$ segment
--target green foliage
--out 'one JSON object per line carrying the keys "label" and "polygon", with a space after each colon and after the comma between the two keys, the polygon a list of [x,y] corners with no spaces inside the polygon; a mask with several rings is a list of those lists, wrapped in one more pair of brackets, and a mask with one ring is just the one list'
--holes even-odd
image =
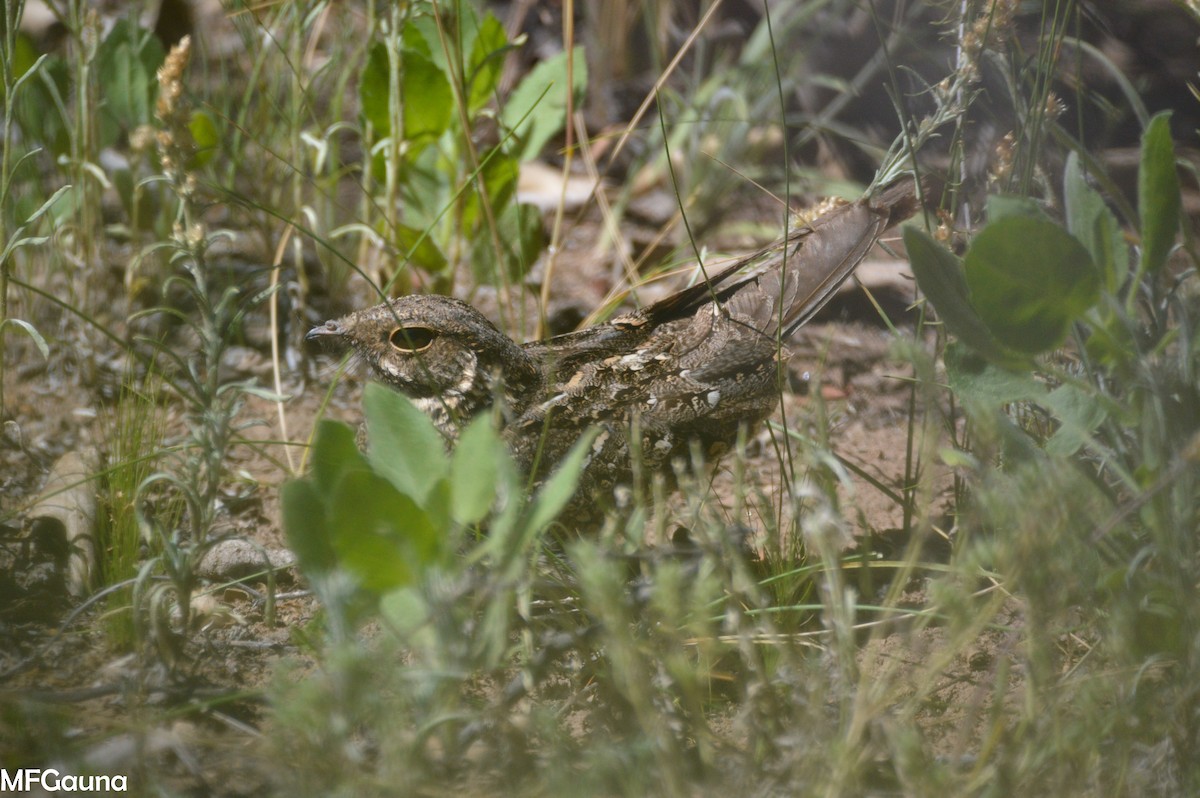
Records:
{"label": "green foliage", "polygon": [[195,148],[188,162],[189,168],[194,170],[202,167],[209,163],[218,152],[220,140],[220,136],[213,118],[209,113],[197,109],[192,113],[188,128]]}
{"label": "green foliage", "polygon": [[[367,388],[367,455],[359,451],[350,427],[323,421],[313,442],[311,474],[283,486],[284,527],[309,582],[322,598],[331,639],[323,671],[303,680],[280,681],[275,700],[279,722],[275,741],[306,761],[320,750],[337,750],[364,735],[388,755],[349,771],[338,765],[294,774],[309,792],[385,781],[398,790],[413,791],[465,777],[490,785],[550,784],[590,793],[616,783],[635,792],[682,794],[687,784],[736,780],[724,772],[706,713],[725,674],[742,666],[746,653],[731,641],[772,634],[771,615],[745,612],[762,601],[718,517],[696,517],[697,551],[678,557],[645,557],[638,589],[631,589],[631,560],[614,555],[612,540],[543,545],[543,534],[568,504],[594,439],[586,434],[531,497],[490,417],[472,421],[448,456],[428,420],[401,395],[379,386]],[[796,718],[796,729],[821,685],[817,671],[782,653],[798,669],[781,675],[759,663],[748,664],[754,689],[766,690],[773,677],[784,699],[763,703],[761,714]],[[586,741],[575,731],[581,722],[590,730]]]}
{"label": "green foliage", "polygon": [[[1195,284],[1197,253],[1186,243],[1179,257],[1190,259],[1191,269],[1177,279],[1165,267],[1179,231],[1179,183],[1165,115],[1151,119],[1143,136],[1139,192],[1141,247],[1130,252],[1115,217],[1074,155],[1067,162],[1063,190],[1065,224],[1061,226],[1025,199],[988,202],[993,217],[972,243],[962,268],[955,257],[919,231],[904,234],[918,282],[956,339],[944,351],[949,389],[966,411],[976,473],[963,503],[963,553],[995,565],[1028,603],[1030,677],[1035,694],[1047,697],[1039,712],[1072,734],[1041,733],[1043,758],[1084,761],[1103,745],[1121,754],[1103,765],[1103,784],[1139,782],[1137,747],[1161,746],[1175,766],[1184,793],[1200,785],[1187,742],[1197,735],[1195,674],[1200,668],[1200,611],[1195,600],[1194,570],[1200,556],[1200,486],[1195,465],[1200,458],[1200,353],[1194,345],[1200,311]],[[1077,678],[1062,669],[1058,634],[1078,627],[1090,631],[1088,675]],[[1076,367],[1055,356],[1033,360],[1071,332]]]}
{"label": "green foliage", "polygon": [[1009,204],[973,241],[963,263],[916,228],[906,228],[905,239],[917,279],[952,333],[983,355],[1004,363],[1018,362],[1021,357],[1046,352],[1061,344],[1071,325],[1096,303],[1102,279],[1085,246],[1055,223],[1026,213],[1029,206]]}
{"label": "green foliage", "polygon": [[[459,2],[437,19],[419,9],[391,18],[400,35],[389,34],[370,47],[358,83],[361,114],[373,154],[370,163],[372,174],[383,183],[383,204],[390,206],[400,200],[404,211],[381,221],[379,231],[408,262],[450,284],[450,271],[467,265],[477,282],[496,283],[520,279],[543,245],[539,213],[515,202],[519,163],[537,156],[550,138],[562,130],[565,117],[566,56],[547,60],[522,80],[498,114],[488,106],[498,89],[503,56],[511,47],[500,22],[490,13],[479,14],[470,3]],[[502,139],[482,151],[472,141],[480,127],[493,124],[500,122]],[[580,99],[587,79],[581,52],[575,54],[574,88]]]}
{"label": "green foliage", "polygon": [[152,31],[142,28],[131,18],[122,18],[117,20],[97,49],[95,67],[103,101],[99,107],[101,124],[99,142],[101,146],[110,146],[117,141],[118,135],[125,135],[138,126],[152,123],[154,117],[154,104],[158,89],[156,74],[166,55],[159,40]]}
{"label": "green foliage", "polygon": [[992,222],[974,239],[964,261],[966,279],[973,303],[984,323],[1002,344],[1014,350],[1032,355],[1049,351],[1062,343],[1070,327],[1098,298],[1099,276],[1085,248],[1073,237],[1054,223],[1024,216],[1009,216]]}
{"label": "green foliage", "polygon": [[939,316],[949,332],[984,356],[1001,363],[1021,363],[1021,357],[1004,348],[973,307],[961,260],[923,231],[915,226],[906,226],[903,233],[906,248],[914,274],[922,290],[938,311]]}
{"label": "green foliage", "polygon": [[1116,218],[1104,202],[1103,197],[1088,184],[1077,153],[1072,153],[1067,162],[1064,183],[1064,207],[1068,231],[1084,245],[1104,277],[1104,290],[1113,295],[1124,282],[1128,274],[1129,258],[1128,247]]}
{"label": "green foliage", "polygon": [[[508,99],[500,116],[501,121],[517,140],[518,144],[510,154],[519,160],[527,160],[537,156],[548,141],[562,129],[567,109],[567,80],[568,74],[567,53],[561,53],[536,66],[521,82]],[[581,105],[587,82],[587,72],[582,47],[576,47],[571,54],[571,90],[576,108]]]}
{"label": "green foliage", "polygon": [[[155,472],[162,457],[168,418],[162,403],[162,378],[151,371],[140,380],[134,375],[125,375],[116,407],[106,418],[106,439],[109,467],[102,482],[102,515],[98,524],[101,553],[101,570],[104,586],[118,588],[105,600],[108,610],[105,627],[110,641],[118,650],[131,648],[136,639],[132,605],[133,585],[138,573],[144,543],[155,544],[144,540],[138,517],[137,502],[153,500],[141,490],[143,483]],[[169,525],[178,524],[181,505],[159,496],[160,511]]]}
{"label": "green foliage", "polygon": [[292,546],[309,578],[324,585],[346,576],[367,595],[379,599],[396,590],[421,585],[437,572],[463,568],[450,556],[469,543],[472,529],[493,511],[487,539],[474,543],[475,557],[503,565],[537,550],[539,536],[550,526],[572,495],[593,436],[584,436],[532,499],[523,499],[524,482],[488,418],[479,418],[464,430],[461,443],[448,457],[444,442],[428,418],[406,398],[380,385],[370,384],[365,395],[366,431],[371,444],[365,457],[358,449],[353,432],[344,424],[322,421],[313,440],[311,476],[285,484],[283,495],[284,524]]}
{"label": "green foliage", "polygon": [[1169,127],[1169,113],[1162,113],[1152,119],[1144,135],[1138,185],[1138,202],[1141,221],[1142,245],[1142,268],[1153,275],[1162,269],[1175,242],[1179,226],[1181,202],[1174,150]]}
{"label": "green foliage", "polygon": [[[399,65],[403,128],[397,131],[415,151],[437,139],[449,126],[453,109],[453,97],[447,76],[434,64],[427,43],[415,33],[415,28],[407,27]],[[390,106],[390,82],[391,65],[388,46],[379,41],[370,50],[360,80],[360,97],[363,115],[380,139],[392,136],[392,110]]]}
{"label": "green foliage", "polygon": [[62,58],[45,54],[38,56],[29,38],[20,35],[15,53],[14,72],[18,79],[13,91],[15,102],[15,119],[29,140],[43,146],[56,155],[62,155],[70,149],[70,128],[66,110],[69,86],[69,67]]}

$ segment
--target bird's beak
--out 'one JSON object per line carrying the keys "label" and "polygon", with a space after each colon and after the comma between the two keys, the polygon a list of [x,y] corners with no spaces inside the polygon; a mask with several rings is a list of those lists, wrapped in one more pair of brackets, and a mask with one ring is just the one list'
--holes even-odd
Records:
{"label": "bird's beak", "polygon": [[342,330],[342,324],[332,320],[319,326],[314,326],[305,337],[305,341],[316,341],[318,338],[331,335],[337,336],[346,334],[346,330]]}
{"label": "bird's beak", "polygon": [[319,326],[313,328],[305,335],[305,340],[310,341],[323,340],[327,340],[331,338],[339,338],[345,334],[345,330],[339,321],[335,320],[330,320]]}

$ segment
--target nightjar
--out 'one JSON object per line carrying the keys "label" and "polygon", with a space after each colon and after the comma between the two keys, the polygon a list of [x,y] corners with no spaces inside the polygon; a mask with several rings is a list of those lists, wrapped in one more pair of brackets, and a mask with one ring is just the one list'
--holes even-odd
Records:
{"label": "nightjar", "polygon": [[915,180],[905,178],[864,199],[837,207],[777,243],[655,303],[577,332],[517,345],[468,303],[436,294],[405,296],[315,327],[306,337],[356,352],[377,379],[408,396],[452,443],[461,427],[479,413],[497,411],[504,436],[520,467],[537,479],[545,477],[588,428],[598,428],[577,496],[607,506],[616,486],[630,483],[633,474],[672,473],[673,460],[687,457],[697,443],[710,463],[734,442],[740,428],[763,421],[775,408],[787,337],[819,310],[868,252],[885,228],[910,216],[918,208]]}

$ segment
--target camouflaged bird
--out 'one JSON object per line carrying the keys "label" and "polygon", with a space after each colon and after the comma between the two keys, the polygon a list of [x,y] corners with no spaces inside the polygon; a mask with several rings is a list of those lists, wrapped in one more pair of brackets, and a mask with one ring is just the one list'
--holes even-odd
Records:
{"label": "camouflaged bird", "polygon": [[672,461],[687,457],[696,443],[711,463],[733,444],[740,428],[763,421],[774,409],[779,393],[779,366],[788,356],[782,342],[820,309],[864,257],[885,229],[916,211],[915,181],[907,178],[867,198],[833,209],[774,245],[729,266],[709,278],[650,305],[580,331],[518,345],[476,310],[460,300],[436,295],[405,296],[312,328],[306,337],[352,349],[369,366],[374,377],[411,398],[451,443],[474,416],[497,409],[506,441],[523,470],[543,479],[589,427],[600,429],[588,455],[578,495],[608,505],[617,486],[630,483],[635,473],[673,475]]}

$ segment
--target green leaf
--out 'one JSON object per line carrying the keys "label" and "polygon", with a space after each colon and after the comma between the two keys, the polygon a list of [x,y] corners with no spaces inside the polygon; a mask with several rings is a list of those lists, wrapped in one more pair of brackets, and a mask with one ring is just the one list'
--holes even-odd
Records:
{"label": "green leaf", "polygon": [[1092,434],[1109,415],[1102,402],[1095,396],[1073,385],[1063,384],[1049,393],[1041,403],[1054,414],[1060,425],[1044,446],[1048,453],[1063,456],[1073,455],[1092,438]]}
{"label": "green leaf", "polygon": [[337,559],[330,541],[326,518],[325,505],[315,483],[307,479],[287,481],[281,489],[282,520],[290,549],[295,553],[304,572],[309,578],[332,571],[336,567]]}
{"label": "green leaf", "polygon": [[403,73],[402,77],[404,133],[406,139],[413,142],[424,143],[437,138],[448,128],[454,108],[454,99],[451,88],[445,75],[429,57],[415,51],[405,49],[402,54],[403,62]]}
{"label": "green leaf", "polygon": [[[437,138],[448,128],[453,112],[453,96],[446,76],[426,52],[406,46],[400,52],[402,68],[400,87],[404,128],[403,135],[407,140],[423,144]],[[362,115],[373,127],[377,141],[393,134],[391,123],[394,114],[390,104],[391,100],[389,81],[392,65],[387,45],[381,42],[372,46],[360,78],[359,93]],[[411,37],[405,37],[407,46]]]}
{"label": "green leaf", "polygon": [[[40,68],[40,60],[47,58],[47,54],[39,54],[31,38],[23,32],[19,32],[15,38],[13,51],[11,57],[10,67],[14,80],[14,87],[19,91],[22,86],[31,76],[29,71]],[[7,87],[0,81],[0,100],[6,96]]]}
{"label": "green leaf", "polygon": [[[507,129],[514,131],[516,141],[509,152],[519,161],[529,160],[537,156],[550,138],[562,130],[565,120],[567,100],[567,54],[563,52],[537,65],[521,82],[508,99],[501,113],[501,121]],[[586,64],[581,47],[575,47],[572,54],[573,72],[573,92],[577,108],[582,100],[587,81]]]}
{"label": "green leaf", "polygon": [[101,134],[102,147],[116,142],[119,133],[153,121],[154,103],[158,88],[156,72],[165,59],[165,53],[161,43],[152,31],[142,28],[133,19],[121,18],[116,21],[109,33],[97,48],[95,60],[95,71],[100,88],[102,129]]}
{"label": "green leaf", "polygon": [[219,134],[213,117],[205,111],[195,109],[190,116],[189,129],[196,148],[189,159],[189,168],[199,168],[210,162],[219,150]]}
{"label": "green leaf", "polygon": [[[498,148],[489,152],[483,160],[479,175],[483,182],[488,199],[495,214],[499,215],[510,202],[516,191],[519,174],[519,166],[516,160],[504,154]],[[472,191],[465,195],[463,214],[463,225],[465,229],[474,229],[485,221],[478,192]]]}
{"label": "green leaf", "polygon": [[543,484],[538,492],[526,521],[526,535],[535,535],[539,533],[560,514],[575,493],[579,478],[592,455],[591,448],[599,433],[599,429],[593,428],[583,434],[559,464],[549,479]]}
{"label": "green leaf", "polygon": [[368,464],[357,446],[355,432],[345,423],[324,419],[318,425],[312,449],[312,477],[317,488],[324,496],[329,496],[342,476],[352,470],[368,470]]}
{"label": "green leaf", "polygon": [[436,483],[449,473],[449,465],[445,450],[445,442],[430,420],[404,396],[378,383],[368,383],[365,389],[363,403],[369,439],[368,459],[372,467],[391,482],[397,490],[423,505]]}
{"label": "green leaf", "polygon": [[393,238],[405,254],[406,260],[426,271],[433,273],[442,271],[449,265],[446,257],[431,237],[420,230],[403,224],[397,224],[393,229]]}
{"label": "green leaf", "polygon": [[1123,282],[1128,272],[1129,256],[1124,237],[1115,217],[1109,209],[1100,194],[1089,185],[1083,172],[1077,153],[1072,152],[1068,158],[1064,178],[1064,200],[1068,229],[1087,249],[1105,277],[1105,285],[1110,292],[1115,292]]}
{"label": "green leaf", "polygon": [[71,190],[72,184],[66,184],[61,186],[35,211],[26,219],[26,225],[33,224],[52,208],[67,191]]}
{"label": "green leaf", "polygon": [[1127,368],[1140,357],[1140,345],[1136,339],[1135,330],[1131,329],[1127,317],[1103,307],[1094,319],[1089,319],[1090,333],[1086,341],[1087,354],[1098,363],[1109,369],[1122,369]]}
{"label": "green leaf", "polygon": [[48,203],[49,208],[44,205],[41,212],[50,214],[52,226],[57,229],[62,225],[70,222],[77,211],[82,192],[78,187],[73,185],[64,186],[65,190],[57,191]]}
{"label": "green leaf", "polygon": [[389,109],[389,77],[390,69],[386,45],[380,42],[373,45],[369,50],[367,60],[360,75],[359,88],[359,97],[362,117],[373,127],[375,140],[387,138],[391,132]]}
{"label": "green leaf", "polygon": [[388,625],[389,630],[393,631],[410,646],[427,650],[435,643],[434,627],[430,622],[431,609],[419,587],[406,587],[386,593],[379,605],[381,615]]}
{"label": "green leaf", "polygon": [[933,305],[948,331],[971,348],[993,361],[1014,365],[1021,361],[1002,347],[989,330],[972,305],[961,261],[952,253],[919,228],[909,225],[903,231],[905,245],[918,286]]}
{"label": "green leaf", "polygon": [[954,394],[964,401],[979,407],[994,409],[1013,402],[1033,400],[1037,401],[1046,395],[1046,388],[1031,376],[1028,371],[1017,372],[999,367],[985,360],[961,345],[951,344],[945,349],[944,360],[948,383]]}
{"label": "green leaf", "polygon": [[342,566],[353,575],[361,586],[373,592],[382,593],[407,585],[437,559],[439,547],[439,530],[413,499],[401,493],[379,474],[363,471],[345,473],[337,484],[329,504],[329,523],[333,548]]}
{"label": "green leaf", "polygon": [[501,476],[503,459],[508,457],[506,446],[494,429],[490,417],[485,415],[474,419],[462,433],[451,458],[450,479],[452,494],[451,510],[454,520],[462,524],[474,524],[482,520],[490,509],[497,495],[497,487]]}
{"label": "green leaf", "polygon": [[11,325],[25,332],[33,341],[36,347],[44,359],[49,359],[49,351],[48,346],[45,340],[38,330],[30,323],[24,320],[13,318],[8,318],[0,322],[0,333],[3,333],[5,327]]}
{"label": "green leaf", "polygon": [[1164,266],[1174,243],[1179,226],[1181,202],[1179,183],[1169,122],[1170,112],[1161,112],[1152,119],[1143,136],[1138,188],[1141,222],[1143,270],[1153,275]]}
{"label": "green leaf", "polygon": [[468,106],[471,111],[476,111],[487,103],[495,93],[503,67],[505,54],[511,49],[503,25],[492,13],[488,12],[483,18],[472,46],[466,79],[468,90]]}
{"label": "green leaf", "polygon": [[990,224],[1002,219],[1014,216],[1021,216],[1049,220],[1050,218],[1042,207],[1040,203],[1030,197],[1014,195],[990,195],[987,199],[987,217]]}
{"label": "green leaf", "polygon": [[976,237],[965,259],[965,274],[973,304],[990,331],[1006,347],[1029,355],[1045,352],[1061,344],[1071,324],[1095,303],[1099,295],[1100,275],[1087,251],[1080,242],[1054,223],[1026,216],[1010,216],[988,225]]}
{"label": "green leaf", "polygon": [[[437,19],[432,13],[422,13],[418,6],[410,17],[401,34],[401,41],[403,49],[416,52],[435,62],[445,74],[448,68],[442,43],[442,36]],[[473,15],[473,11],[468,5],[465,10]],[[450,19],[450,14],[443,16],[444,21]],[[454,5],[462,7],[461,2]]]}
{"label": "green leaf", "polygon": [[1034,379],[1028,371],[1014,371],[989,362],[959,342],[953,342],[945,349],[944,360],[948,383],[968,415],[976,425],[974,434],[982,438],[995,438],[1003,447],[1005,457],[1017,461],[1027,461],[1040,456],[1040,451],[1030,435],[1013,423],[1005,411],[1005,406],[1014,402],[1029,401],[1036,402],[1046,394],[1046,388]]}

